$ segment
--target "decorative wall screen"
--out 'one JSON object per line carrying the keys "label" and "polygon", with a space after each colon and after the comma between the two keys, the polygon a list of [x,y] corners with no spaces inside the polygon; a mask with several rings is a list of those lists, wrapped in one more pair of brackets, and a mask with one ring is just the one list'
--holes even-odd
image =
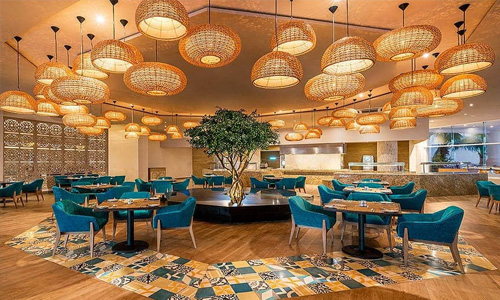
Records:
{"label": "decorative wall screen", "polygon": [[65,126],[62,124],[5,117],[3,125],[4,129],[3,160],[4,176],[5,180],[21,180],[28,181],[41,177],[45,179],[44,183],[45,187],[53,185],[46,180],[53,181],[53,174],[78,173],[84,173],[89,172],[103,174],[107,173],[108,164],[107,131],[96,137],[88,137],[80,133],[74,128]]}

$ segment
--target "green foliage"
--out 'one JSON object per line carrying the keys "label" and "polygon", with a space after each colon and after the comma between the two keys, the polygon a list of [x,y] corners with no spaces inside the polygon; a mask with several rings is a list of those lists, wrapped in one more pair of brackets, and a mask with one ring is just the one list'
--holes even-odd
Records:
{"label": "green foliage", "polygon": [[243,110],[236,111],[219,108],[214,115],[203,117],[199,126],[186,130],[185,135],[190,137],[189,142],[195,148],[203,148],[208,155],[225,156],[241,156],[246,157],[251,156],[251,153],[259,149],[266,149],[271,145],[278,143],[278,134],[272,130],[270,125],[266,122],[262,123],[258,121],[256,113],[245,114]]}

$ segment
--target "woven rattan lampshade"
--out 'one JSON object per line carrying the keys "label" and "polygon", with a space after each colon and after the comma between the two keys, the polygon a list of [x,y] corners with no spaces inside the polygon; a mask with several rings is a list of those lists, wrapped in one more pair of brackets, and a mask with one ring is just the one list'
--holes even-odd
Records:
{"label": "woven rattan lampshade", "polygon": [[389,114],[389,119],[392,120],[408,120],[415,119],[416,117],[416,110],[408,107],[397,107],[392,109],[391,110]]}
{"label": "woven rattan lampshade", "polygon": [[332,121],[333,120],[333,116],[328,115],[326,116],[325,116],[318,118],[317,123],[318,125],[323,126],[329,126],[329,125]]}
{"label": "woven rattan lampshade", "polygon": [[141,126],[141,130],[139,134],[139,135],[148,136],[150,135],[151,131],[151,129],[149,127],[145,126]]}
{"label": "woven rattan lampshade", "polygon": [[104,113],[104,117],[105,117],[112,122],[118,122],[126,120],[126,118],[127,118],[125,113],[115,110],[109,110]]}
{"label": "woven rattan lampshade", "polygon": [[300,141],[304,139],[304,135],[301,133],[294,132],[290,132],[285,135],[285,140],[290,141]]}
{"label": "woven rattan lampshade", "polygon": [[124,73],[127,69],[136,64],[143,62],[143,57],[139,50],[135,46],[115,39],[110,39],[99,42],[91,51],[91,60],[93,65],[104,72],[115,73]]}
{"label": "woven rattan lampshade", "polygon": [[476,72],[488,68],[494,63],[495,55],[493,48],[486,44],[482,43],[467,43],[465,44],[459,45],[446,50],[439,55],[435,62],[435,68],[440,74],[447,75],[456,75],[458,74]]}
{"label": "woven rattan lampshade", "polygon": [[46,91],[46,90],[50,88],[49,86],[38,83],[39,84],[36,84],[33,90],[33,93],[35,97],[35,99],[46,99],[45,95]]}
{"label": "woven rattan lampshade", "polygon": [[150,126],[156,126],[162,123],[163,121],[161,118],[155,115],[146,115],[141,118],[141,122],[145,125]]}
{"label": "woven rattan lampshade", "polygon": [[50,85],[52,82],[54,80],[61,77],[73,75],[73,73],[65,64],[58,62],[54,62],[50,61],[44,63],[37,67],[35,74],[35,80],[39,83],[46,85]]}
{"label": "woven rattan lampshade", "polygon": [[12,90],[14,91],[7,91],[1,94],[0,95],[0,109],[9,112],[21,114],[34,114],[36,110],[36,102],[32,96],[24,92],[20,91]]}
{"label": "woven rattan lampshade", "polygon": [[277,34],[279,45],[279,47],[276,46],[276,35],[273,35],[270,44],[272,51],[282,51],[297,56],[304,54],[314,49],[316,42],[316,35],[311,25],[301,20],[291,20],[278,26]]}
{"label": "woven rattan lampshade", "polygon": [[438,28],[430,25],[412,25],[390,31],[377,38],[374,43],[374,47],[376,52],[377,60],[382,61],[399,61],[406,60],[418,57],[427,52],[434,50],[439,44],[441,40],[441,33]]}
{"label": "woven rattan lampshade", "polygon": [[165,133],[171,134],[179,132],[181,132],[179,127],[176,125],[168,125],[165,131],[167,132]]}
{"label": "woven rattan lampshade", "polygon": [[170,139],[180,139],[184,138],[184,136],[182,132],[180,131],[178,132],[176,132],[172,133],[170,137],[172,138]]}
{"label": "woven rattan lampshade", "polygon": [[355,109],[353,108],[349,108],[345,107],[347,108],[341,108],[334,111],[332,115],[336,118],[348,119],[352,119],[356,117],[358,113],[359,112]]}
{"label": "woven rattan lampshade", "polygon": [[201,124],[197,121],[192,120],[189,120],[184,122],[183,121],[182,126],[186,129],[188,129],[196,127],[200,125]]}
{"label": "woven rattan lampshade", "polygon": [[345,120],[343,119],[333,117],[331,121],[328,126],[333,127],[338,127],[336,128],[344,127],[345,125]]}
{"label": "woven rattan lampshade", "polygon": [[64,101],[55,96],[50,86],[47,86],[47,88],[43,90],[44,95],[45,99],[53,102],[57,104],[61,104],[66,101]]}
{"label": "woven rattan lampshade", "polygon": [[390,101],[386,103],[385,103],[382,109],[382,112],[386,114],[389,114],[392,108],[391,106],[391,102]]}
{"label": "woven rattan lampshade", "polygon": [[304,137],[306,139],[319,139],[321,138],[321,134],[316,130],[308,130]]}
{"label": "woven rattan lampshade", "polygon": [[167,140],[167,135],[155,132],[153,132],[148,136],[148,140],[153,141],[163,141]]}
{"label": "woven rattan lampshade", "polygon": [[78,55],[73,62],[73,71],[78,75],[89,77],[101,80],[109,78],[109,74],[97,68],[92,64],[91,57],[91,53],[89,52],[83,54],[83,59],[82,55]]}
{"label": "woven rattan lampshade", "polygon": [[302,80],[303,70],[300,62],[295,56],[285,52],[279,51],[273,51],[259,58],[253,66],[251,73],[251,81],[256,87],[268,89],[275,89],[291,87],[297,84]]}
{"label": "woven rattan lampshade", "polygon": [[380,133],[380,126],[378,125],[362,125],[359,130],[360,134],[375,134]]}
{"label": "woven rattan lampshade", "polygon": [[314,101],[321,101],[325,102],[334,101],[339,101],[357,94],[363,90],[365,83],[365,77],[357,72],[356,74],[344,75],[336,75],[320,74],[310,79],[305,85],[304,92],[307,98]]}
{"label": "woven rattan lampshade", "polygon": [[389,83],[389,89],[394,93],[402,89],[414,86],[420,86],[424,87],[428,89],[433,89],[439,86],[443,80],[443,76],[438,73],[434,70],[418,70],[416,71],[403,73],[393,78]]}
{"label": "woven rattan lampshade", "polygon": [[37,115],[46,116],[57,116],[61,115],[59,106],[55,103],[48,100],[38,100],[37,103],[37,108],[36,113]]}
{"label": "woven rattan lampshade", "polygon": [[104,129],[100,128],[98,128],[94,126],[95,127],[82,127],[78,128],[78,131],[83,134],[85,135],[92,136],[96,136],[101,135],[104,131]]}
{"label": "woven rattan lampshade", "polygon": [[140,133],[141,131],[141,126],[139,124],[135,123],[128,123],[125,127],[125,132],[129,133],[131,132]]}
{"label": "woven rattan lampshade", "polygon": [[356,124],[358,123],[354,120],[348,120],[345,124],[345,129],[351,131],[359,131],[361,126],[362,125]]}
{"label": "woven rattan lampshade", "polygon": [[189,30],[188,34],[179,41],[179,51],[182,57],[190,64],[200,67],[211,68],[224,66],[235,60],[241,52],[241,41],[237,33],[228,26],[217,24],[204,24],[195,27]]}
{"label": "woven rattan lampshade", "polygon": [[95,126],[96,122],[96,117],[90,114],[84,113],[71,113],[63,116],[62,121],[64,125],[71,127],[79,128],[82,127],[91,127]]}
{"label": "woven rattan lampshade", "polygon": [[61,115],[73,114],[74,113],[87,114],[89,113],[89,109],[86,106],[82,105],[60,105],[60,111]]}
{"label": "woven rattan lampshade", "polygon": [[168,64],[157,62],[143,62],[135,65],[129,68],[125,73],[123,78],[126,86],[133,91],[140,94],[154,96],[169,96],[177,94],[183,91],[187,83],[187,76],[178,68]]}
{"label": "woven rattan lampshade", "polygon": [[311,126],[313,127],[310,127],[309,131],[315,131],[319,133],[321,136],[323,133],[323,132],[321,128],[315,126]]}
{"label": "woven rattan lampshade", "polygon": [[381,124],[387,121],[388,119],[386,114],[379,112],[374,112],[370,113],[357,114],[356,121],[359,125],[376,125]]}
{"label": "woven rattan lampshade", "polygon": [[459,112],[463,109],[463,101],[460,99],[444,99],[437,97],[439,98],[434,98],[433,105],[424,107],[417,108],[417,117],[427,117],[431,118],[436,117],[441,117],[455,114]]}
{"label": "woven rattan lampshade", "polygon": [[487,88],[487,84],[485,80],[481,77],[477,75],[473,74],[464,74],[455,76],[449,79],[442,85],[440,90],[441,98],[445,99],[462,98],[467,98],[477,96],[482,94],[486,92]]}
{"label": "woven rattan lampshade", "polygon": [[414,119],[406,119],[404,120],[391,120],[390,125],[391,126],[389,126],[391,130],[401,130],[415,128],[416,126],[416,120]]}
{"label": "woven rattan lampshade", "polygon": [[108,86],[103,81],[88,77],[73,75],[59,78],[53,81],[50,88],[56,97],[64,101],[71,101],[80,104],[91,104],[102,103],[109,99],[110,91]]}
{"label": "woven rattan lampshade", "polygon": [[125,139],[138,139],[140,138],[140,134],[139,136],[138,132],[125,132],[125,136],[124,134]]}
{"label": "woven rattan lampshade", "polygon": [[267,122],[270,124],[273,129],[277,129],[282,128],[285,126],[285,121],[280,119],[274,119]]}
{"label": "woven rattan lampshade", "polygon": [[304,132],[308,130],[309,128],[309,127],[306,123],[302,122],[301,122],[294,124],[293,131],[296,132]]}
{"label": "woven rattan lampshade", "polygon": [[143,0],[136,9],[135,20],[139,32],[148,37],[159,40],[170,41],[177,40],[185,35],[189,26],[189,16],[184,6],[177,0]]}
{"label": "woven rattan lampshade", "polygon": [[415,108],[432,105],[433,100],[433,96],[431,92],[427,89],[423,87],[410,87],[398,91],[394,93],[391,102],[391,107],[393,108],[403,106]]}
{"label": "woven rattan lampshade", "polygon": [[332,75],[340,75],[353,74],[367,70],[373,66],[376,60],[375,51],[372,44],[363,38],[355,36],[348,36],[336,41],[327,48],[322,57],[321,62],[321,68],[324,73]]}
{"label": "woven rattan lampshade", "polygon": [[104,129],[109,129],[111,126],[111,121],[106,118],[101,116],[96,118],[96,123],[94,127]]}

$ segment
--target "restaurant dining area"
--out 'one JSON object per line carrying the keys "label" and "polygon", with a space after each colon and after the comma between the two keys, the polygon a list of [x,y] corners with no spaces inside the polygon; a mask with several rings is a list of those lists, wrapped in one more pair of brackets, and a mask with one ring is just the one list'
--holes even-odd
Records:
{"label": "restaurant dining area", "polygon": [[189,0],[1,0],[0,11],[0,299],[136,299],[199,300],[352,299],[500,299],[500,101],[500,64],[494,61],[500,50],[499,0]]}

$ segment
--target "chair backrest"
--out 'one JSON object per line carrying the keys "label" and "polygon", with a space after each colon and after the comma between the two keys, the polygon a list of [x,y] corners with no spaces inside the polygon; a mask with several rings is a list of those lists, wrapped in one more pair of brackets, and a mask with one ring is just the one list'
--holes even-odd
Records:
{"label": "chair backrest", "polygon": [[384,194],[355,192],[348,195],[347,200],[352,200],[359,201],[364,200],[368,202],[373,202],[392,201]]}
{"label": "chair backrest", "polygon": [[292,214],[297,214],[301,212],[302,211],[308,211],[308,209],[310,206],[310,205],[306,200],[299,196],[293,196],[289,198],[289,204]]}
{"label": "chair backrest", "polygon": [[500,201],[500,185],[497,185],[493,184],[488,186],[489,193],[492,198],[492,199]]}
{"label": "chair backrest", "polygon": [[428,191],[425,189],[421,189],[417,190],[414,194],[414,197],[423,198],[425,199],[427,197]]}
{"label": "chair backrest", "polygon": [[16,185],[15,186],[16,191],[16,195],[20,195],[22,193],[22,189],[24,181],[19,181],[12,184]]}
{"label": "chair backrest", "polygon": [[143,199],[150,198],[151,196],[149,192],[126,192],[121,195],[120,199]]}
{"label": "chair backrest", "polygon": [[0,188],[0,196],[4,197],[8,197],[11,198],[15,196],[16,195],[17,187],[16,183],[13,183],[3,188]]}
{"label": "chair backrest", "polygon": [[125,181],[127,182],[123,182],[121,185],[126,187],[130,187],[132,192],[133,191],[134,191],[136,184],[137,183],[133,182]]}
{"label": "chair backrest", "polygon": [[111,176],[103,176],[98,178],[93,182],[97,183],[102,184],[109,184],[111,180]]}
{"label": "chair backrest", "polygon": [[210,178],[209,176],[208,183],[211,185],[223,185],[225,180],[224,176],[211,176]]}
{"label": "chair backrest", "polygon": [[232,176],[225,177],[224,182],[226,184],[232,184],[233,180],[233,176],[231,175]]}
{"label": "chair backrest", "polygon": [[492,185],[497,185],[491,181],[476,181],[476,185],[478,190],[478,194],[481,196],[489,196],[489,191],[488,187]]}
{"label": "chair backrest", "polygon": [[186,191],[189,185],[190,179],[191,178],[188,178],[183,181],[179,183],[174,183],[173,185],[173,189],[174,191],[178,191],[183,192],[181,191]]}
{"label": "chair backrest", "polygon": [[284,178],[282,179],[276,183],[277,190],[278,189],[294,189],[296,184],[296,178]]}
{"label": "chair backrest", "polygon": [[63,200],[69,200],[79,204],[85,204],[85,199],[89,198],[87,194],[83,194],[73,193],[69,192],[64,189],[60,188],[56,186],[53,186],[52,188],[54,196],[56,202]]}
{"label": "chair backrest", "polygon": [[173,177],[169,176],[162,176],[158,177],[158,179],[162,180],[169,179],[173,179]]}
{"label": "chair backrest", "polygon": [[298,176],[296,179],[296,188],[305,188],[306,178],[305,176]]}
{"label": "chair backrest", "polygon": [[446,229],[439,230],[441,235],[447,235],[446,239],[450,242],[453,240],[459,229],[461,225],[463,218],[464,214],[464,210],[456,206],[450,206],[443,210],[435,213],[436,214],[441,214],[440,222],[447,223],[445,224]]}
{"label": "chair backrest", "polygon": [[191,177],[192,179],[194,184],[197,185],[203,185],[208,181],[204,178],[200,178],[193,175]]}
{"label": "chair backrest", "polygon": [[267,182],[261,181],[253,177],[250,177],[251,187],[252,188],[267,188],[269,187],[269,183]]}
{"label": "chair backrest", "polygon": [[173,190],[172,185],[173,184],[169,181],[161,180],[154,180],[152,184],[153,190],[155,193],[160,194],[165,194]]}
{"label": "chair backrest", "polygon": [[182,211],[182,216],[185,218],[190,222],[192,217],[193,217],[196,205],[196,200],[194,197],[190,196],[185,201],[178,205],[178,209],[181,213]]}
{"label": "chair backrest", "polygon": [[125,180],[125,175],[121,175],[117,176],[111,177],[110,184],[117,185],[122,185],[122,184]]}
{"label": "chair backrest", "polygon": [[88,179],[78,179],[80,180],[73,181],[71,184],[72,187],[82,185],[92,185],[93,183],[94,182]]}
{"label": "chair backrest", "polygon": [[360,181],[367,182],[381,182],[381,179],[369,178],[365,178]]}
{"label": "chair backrest", "polygon": [[335,192],[334,190],[324,185],[319,185],[318,188],[319,193],[321,201],[321,202],[325,204],[330,202],[333,199],[345,199],[345,196]]}
{"label": "chair backrest", "polygon": [[145,183],[141,178],[137,178],[136,180],[135,178],[135,181],[137,185]]}
{"label": "chair backrest", "polygon": [[340,180],[333,179],[332,181],[332,185],[335,191],[343,191],[344,188],[348,186],[350,186],[351,185],[344,184],[339,181]]}
{"label": "chair backrest", "polygon": [[383,185],[382,185],[378,183],[367,182],[363,182],[359,184],[358,183],[358,187],[362,187],[377,188],[383,188]]}
{"label": "chair backrest", "polygon": [[111,197],[112,198],[114,198],[119,199],[125,193],[129,192],[133,192],[133,188],[129,186],[117,186],[108,190],[107,193],[109,193]]}
{"label": "chair backrest", "polygon": [[275,177],[275,175],[271,174],[265,174],[267,175],[263,175],[263,178],[271,177]]}

